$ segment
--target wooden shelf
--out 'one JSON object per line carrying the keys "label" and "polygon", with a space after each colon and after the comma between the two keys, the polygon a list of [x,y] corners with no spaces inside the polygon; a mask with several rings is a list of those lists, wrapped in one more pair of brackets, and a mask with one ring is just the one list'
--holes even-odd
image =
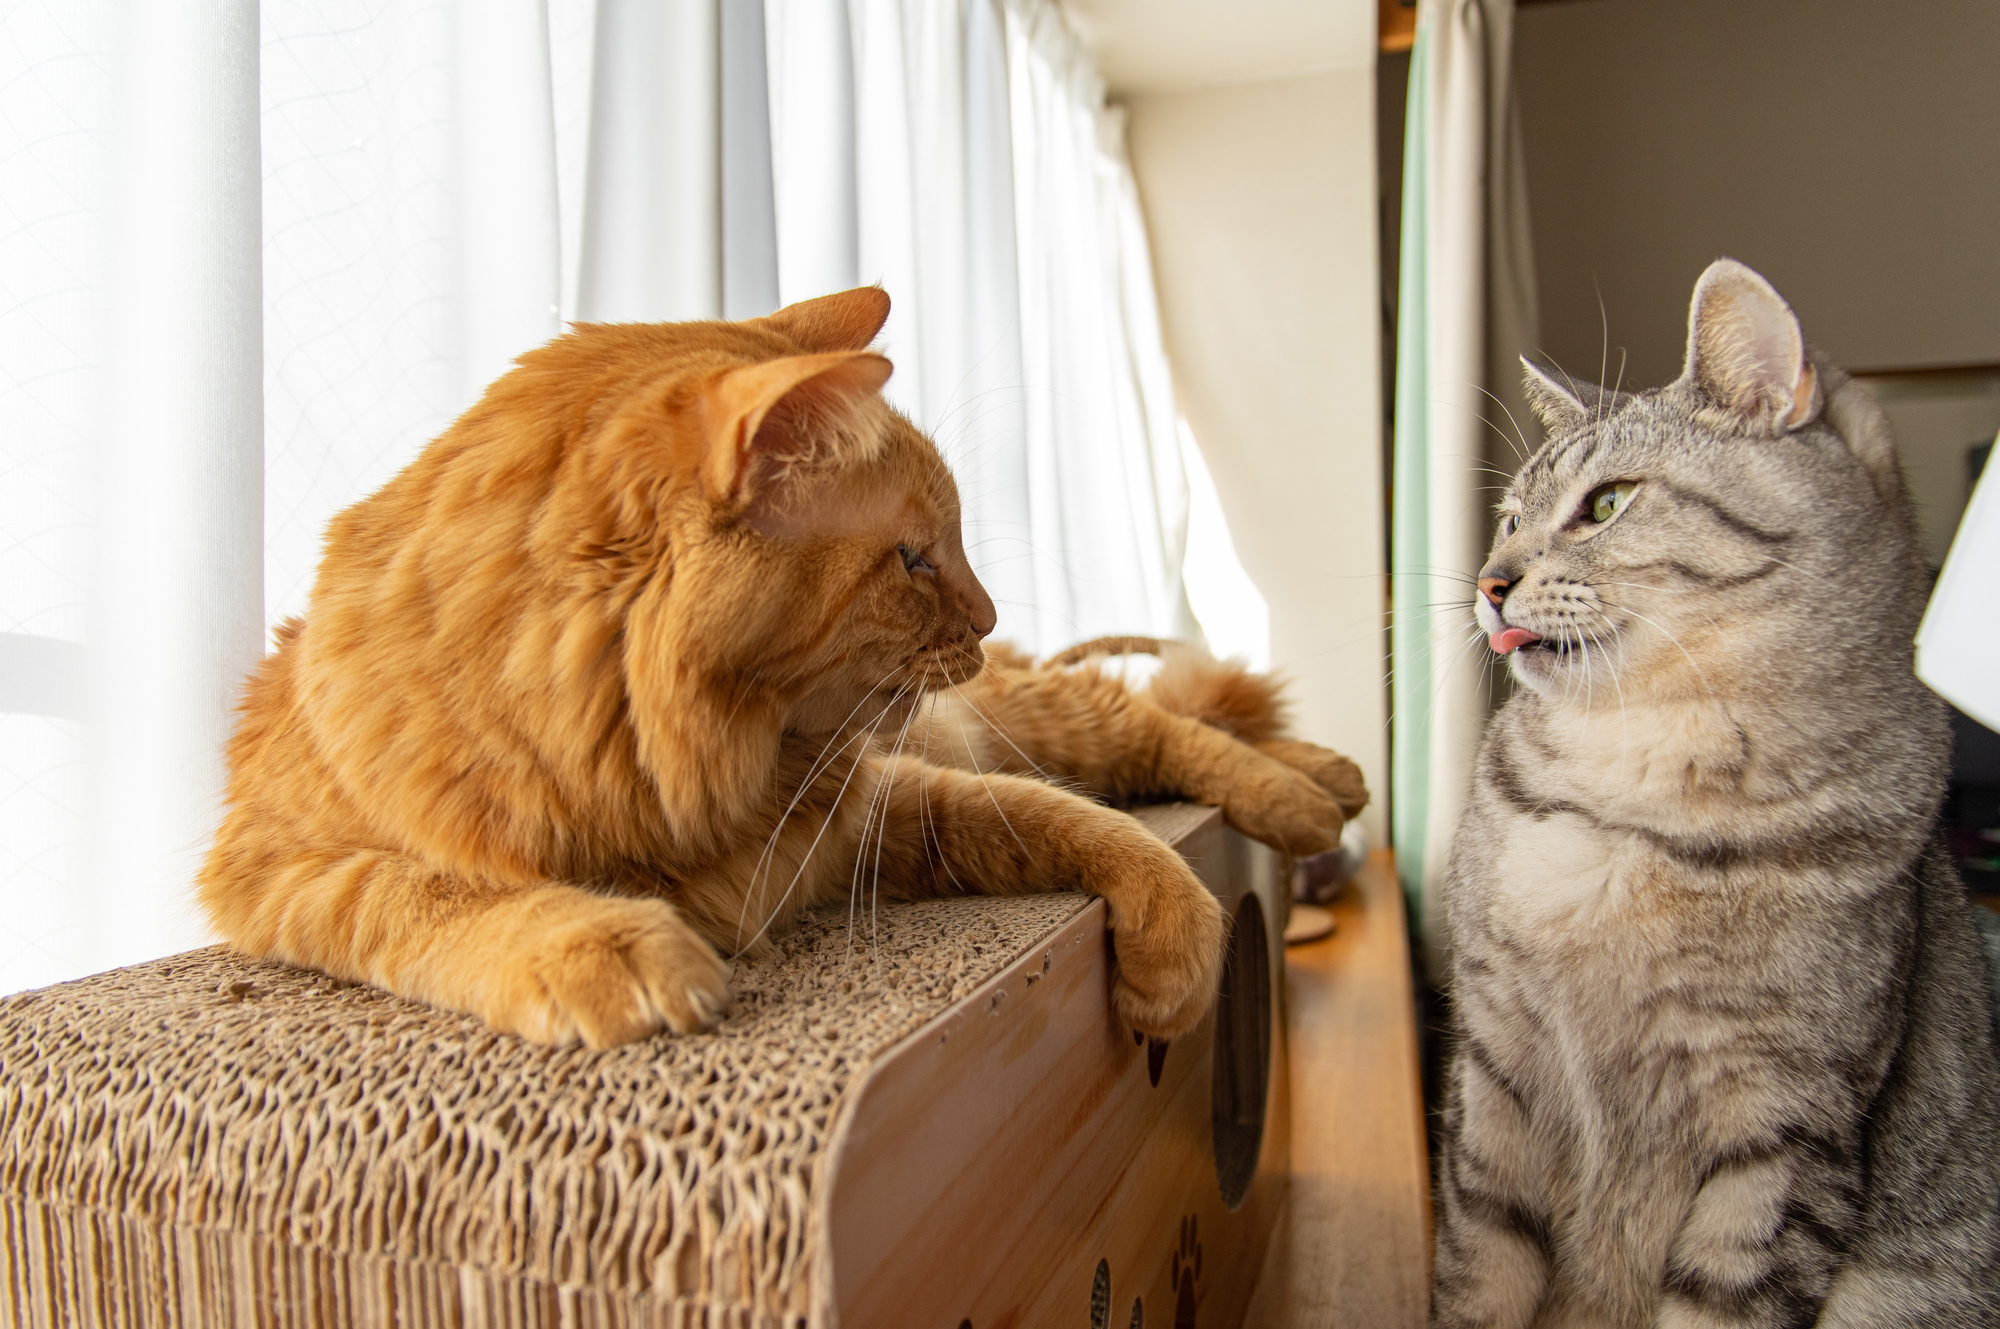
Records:
{"label": "wooden shelf", "polygon": [[1244,1323],[1261,1329],[1326,1328],[1419,1329],[1427,1322],[1431,1251],[1430,1183],[1406,917],[1391,855],[1380,850],[1331,908],[1337,922],[1332,937],[1288,949],[1287,999],[1292,1100],[1292,1172],[1290,1193]]}

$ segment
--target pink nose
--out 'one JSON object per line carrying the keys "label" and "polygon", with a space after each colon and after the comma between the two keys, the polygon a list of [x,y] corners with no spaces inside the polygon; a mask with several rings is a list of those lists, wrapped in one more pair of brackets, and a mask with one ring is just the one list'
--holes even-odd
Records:
{"label": "pink nose", "polygon": [[1505,592],[1511,582],[1497,577],[1483,577],[1478,580],[1478,589],[1496,609],[1502,606],[1505,596]]}

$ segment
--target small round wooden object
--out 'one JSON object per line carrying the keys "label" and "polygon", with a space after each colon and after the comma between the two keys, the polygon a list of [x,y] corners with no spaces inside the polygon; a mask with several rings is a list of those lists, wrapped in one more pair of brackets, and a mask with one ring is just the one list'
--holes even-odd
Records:
{"label": "small round wooden object", "polygon": [[1285,943],[1289,946],[1320,940],[1332,934],[1335,929],[1335,918],[1329,910],[1317,905],[1295,902],[1291,908],[1284,934]]}

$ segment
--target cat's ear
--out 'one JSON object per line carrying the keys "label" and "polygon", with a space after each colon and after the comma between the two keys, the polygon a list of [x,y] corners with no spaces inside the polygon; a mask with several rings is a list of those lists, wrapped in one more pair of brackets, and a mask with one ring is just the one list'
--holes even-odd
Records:
{"label": "cat's ear", "polygon": [[799,302],[753,322],[780,333],[809,352],[824,352],[865,349],[875,338],[886,322],[890,309],[890,298],[880,287],[868,286]]}
{"label": "cat's ear", "polygon": [[1558,368],[1522,356],[1524,393],[1531,407],[1550,434],[1562,433],[1586,423],[1601,406],[1605,393],[1601,386],[1577,380]]}
{"label": "cat's ear", "polygon": [[1818,417],[1823,404],[1818,373],[1811,360],[1796,315],[1771,284],[1747,266],[1730,259],[1717,259],[1699,278],[1691,302],[1686,366],[1680,383],[1773,435],[1801,427]]}
{"label": "cat's ear", "polygon": [[891,362],[878,354],[848,350],[777,359],[730,370],[709,385],[702,402],[707,438],[704,478],[714,495],[732,504],[748,501],[760,475],[823,459],[844,444],[866,445],[868,437],[854,426],[858,405],[878,392],[892,372]]}

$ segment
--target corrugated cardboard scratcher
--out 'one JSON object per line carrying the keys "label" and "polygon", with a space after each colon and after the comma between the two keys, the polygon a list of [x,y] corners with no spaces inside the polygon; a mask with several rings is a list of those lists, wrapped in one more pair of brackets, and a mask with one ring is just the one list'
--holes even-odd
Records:
{"label": "corrugated cardboard scratcher", "polygon": [[1104,904],[1078,894],[873,905],[812,916],[767,959],[735,966],[736,1011],[712,1034],[661,1037],[605,1052],[541,1047],[373,989],[212,948],[0,1000],[0,1319],[21,1326],[618,1326],[951,1329],[1230,1329],[1240,1323],[1287,1183],[1290,1124],[1282,1014],[1284,875],[1275,856],[1225,829],[1213,809],[1165,806],[1136,814],[1188,857],[1237,920],[1222,1002],[1196,1033],[1167,1047],[1138,1043],[1111,1016]]}

